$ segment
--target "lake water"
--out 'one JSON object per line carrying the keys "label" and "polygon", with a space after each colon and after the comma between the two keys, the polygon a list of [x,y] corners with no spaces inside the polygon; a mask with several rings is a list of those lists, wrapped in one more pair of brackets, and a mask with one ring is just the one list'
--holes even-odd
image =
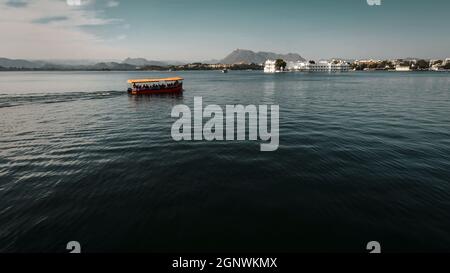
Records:
{"label": "lake water", "polygon": [[[266,75],[260,72],[231,72],[227,74],[216,72],[4,72],[0,76],[0,252],[65,252],[67,241],[79,241],[86,252],[110,251],[155,252],[184,251],[272,251],[276,252],[331,251],[365,251],[367,242],[375,240],[381,243],[383,251],[450,251],[450,73],[386,73],[305,74],[301,73]],[[202,96],[205,104],[276,104],[280,106],[280,146],[277,152],[260,153],[260,142],[174,142],[171,136],[171,126],[175,120],[169,116],[174,105],[183,104],[193,107],[194,96]],[[185,77],[185,93],[180,96],[153,96],[133,97],[126,94],[126,80],[132,78],[170,76]]]}

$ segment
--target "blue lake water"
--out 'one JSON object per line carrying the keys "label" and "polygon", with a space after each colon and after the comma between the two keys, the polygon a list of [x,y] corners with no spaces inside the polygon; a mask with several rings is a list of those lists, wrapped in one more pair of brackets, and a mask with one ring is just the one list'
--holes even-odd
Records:
{"label": "blue lake water", "polygon": [[[80,241],[85,252],[117,251],[124,252],[221,251],[270,251],[281,252],[326,251],[364,251],[368,241],[380,241],[384,251],[450,251],[450,73],[389,73],[385,72],[332,74],[311,74],[297,73],[266,75],[260,72],[231,72],[227,74],[208,72],[0,72],[0,252],[65,252],[66,242]],[[260,142],[174,142],[171,136],[171,126],[175,120],[169,116],[174,105],[183,104],[193,107],[194,96],[201,96],[205,104],[276,104],[280,106],[280,147],[276,152],[260,153]],[[176,75],[185,77],[185,92],[180,96],[127,96],[126,79]]]}

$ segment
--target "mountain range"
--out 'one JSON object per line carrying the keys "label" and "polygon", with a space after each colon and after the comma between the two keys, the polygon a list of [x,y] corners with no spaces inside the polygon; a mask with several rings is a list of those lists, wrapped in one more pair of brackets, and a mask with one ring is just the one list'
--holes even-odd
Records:
{"label": "mountain range", "polygon": [[44,67],[46,63],[41,61],[30,61],[19,59],[14,59],[0,58],[0,67],[9,68],[22,68],[31,69]]}
{"label": "mountain range", "polygon": [[[63,60],[47,61],[40,60],[36,61],[17,59],[0,58],[0,67],[4,69],[25,69],[48,70],[133,70],[144,67],[167,67],[171,65],[181,65],[186,63],[173,61],[169,62],[163,61],[154,61],[143,58],[128,58],[121,62],[119,61],[105,61],[101,62],[89,61],[87,60],[82,62],[74,60],[72,61],[68,60],[64,61]],[[237,49],[221,60],[212,60],[202,62],[204,63],[239,64],[262,64],[268,59],[283,59],[287,61],[306,61],[301,55],[294,53],[284,54],[286,55],[270,52],[254,52],[250,50]]]}
{"label": "mountain range", "polygon": [[249,64],[251,63],[260,64],[264,63],[267,59],[282,59],[286,61],[306,61],[301,55],[294,53],[285,54],[281,54],[270,52],[256,52],[249,50],[241,49],[237,49],[220,61],[220,63],[227,64],[232,64],[245,63]]}
{"label": "mountain range", "polygon": [[170,65],[166,62],[156,61],[150,61],[144,58],[128,58],[124,60],[123,63],[140,67],[145,66],[166,66]]}
{"label": "mountain range", "polygon": [[0,67],[7,69],[19,69],[42,70],[134,70],[140,67],[165,67],[173,65],[183,64],[180,62],[174,62],[150,61],[143,58],[128,58],[121,62],[119,61],[100,61],[96,62],[88,60],[83,61],[71,60],[62,61],[64,60],[40,61],[42,60],[36,61],[17,59],[0,58]]}
{"label": "mountain range", "polygon": [[37,70],[135,70],[136,66],[128,64],[115,62],[101,62],[93,64],[87,64],[81,65],[69,63],[51,63],[43,61],[31,61],[19,59],[14,59],[0,58],[0,67],[3,70],[14,69]]}

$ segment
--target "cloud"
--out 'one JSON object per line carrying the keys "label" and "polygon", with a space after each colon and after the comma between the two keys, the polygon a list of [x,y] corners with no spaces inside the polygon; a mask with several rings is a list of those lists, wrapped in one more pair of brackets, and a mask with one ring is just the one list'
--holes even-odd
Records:
{"label": "cloud", "polygon": [[66,1],[56,0],[28,0],[25,5],[17,9],[17,4],[11,5],[12,0],[6,1],[0,0],[0,31],[1,35],[0,52],[7,57],[39,59],[48,58],[56,59],[79,58],[106,58],[127,56],[126,52],[117,45],[90,32],[86,26],[101,26],[106,27],[122,21],[114,18],[105,18],[105,14],[101,10],[95,9],[94,0],[83,0],[81,6],[69,6]]}
{"label": "cloud", "polygon": [[70,19],[66,16],[56,16],[52,17],[46,17],[37,19],[32,21],[33,23],[40,24],[48,24],[53,22],[57,22],[69,20]]}
{"label": "cloud", "polygon": [[8,0],[6,3],[7,6],[12,7],[19,8],[26,7],[28,4],[28,2],[24,0]]}

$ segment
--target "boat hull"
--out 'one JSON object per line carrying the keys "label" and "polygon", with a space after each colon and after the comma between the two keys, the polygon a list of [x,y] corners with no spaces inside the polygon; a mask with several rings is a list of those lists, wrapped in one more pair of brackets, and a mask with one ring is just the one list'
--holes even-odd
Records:
{"label": "boat hull", "polygon": [[177,87],[172,88],[168,88],[155,90],[131,90],[129,93],[133,95],[137,95],[152,94],[158,94],[175,93],[179,93],[183,91],[183,89],[182,85]]}

